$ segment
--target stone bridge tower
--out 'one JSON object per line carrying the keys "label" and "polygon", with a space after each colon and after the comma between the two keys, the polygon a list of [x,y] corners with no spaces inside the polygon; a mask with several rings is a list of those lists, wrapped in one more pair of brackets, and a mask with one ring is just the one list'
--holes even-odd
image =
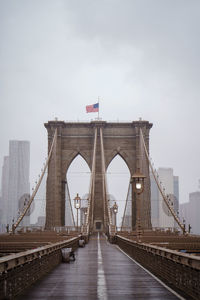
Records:
{"label": "stone bridge tower", "polygon": [[[141,157],[140,148],[140,127],[142,130],[147,148],[149,151],[149,132],[152,124],[147,121],[136,121],[124,123],[112,123],[104,121],[92,121],[87,123],[81,122],[50,121],[44,124],[48,132],[48,152],[50,149],[56,127],[57,129],[57,139],[54,151],[49,163],[48,171],[46,197],[46,228],[50,228],[56,226],[65,226],[65,188],[66,174],[69,167],[74,158],[79,154],[85,159],[91,171],[92,167],[92,162],[94,142],[94,133],[97,128],[97,138],[95,178],[94,203],[93,212],[93,230],[105,231],[105,222],[103,198],[102,177],[101,161],[102,161],[100,145],[100,128],[102,129],[105,161],[105,170],[116,155],[120,155],[127,165],[131,176],[138,168]],[[144,192],[141,198],[142,203],[141,222],[142,227],[147,229],[151,228],[150,199],[150,187],[149,170],[146,159],[145,162],[145,187]],[[135,202],[133,194],[133,213],[133,229],[135,225],[134,216]]]}

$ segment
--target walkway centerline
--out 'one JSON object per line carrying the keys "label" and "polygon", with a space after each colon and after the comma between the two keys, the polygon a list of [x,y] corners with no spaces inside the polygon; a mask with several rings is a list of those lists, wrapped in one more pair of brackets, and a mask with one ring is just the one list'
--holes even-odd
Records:
{"label": "walkway centerline", "polygon": [[104,271],[102,255],[100,242],[99,233],[98,234],[98,274],[97,291],[98,299],[101,300],[107,300],[107,289],[105,275]]}

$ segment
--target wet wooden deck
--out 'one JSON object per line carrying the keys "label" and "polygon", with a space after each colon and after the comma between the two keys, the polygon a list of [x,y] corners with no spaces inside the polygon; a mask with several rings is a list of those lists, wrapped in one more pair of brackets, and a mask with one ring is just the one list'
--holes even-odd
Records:
{"label": "wet wooden deck", "polygon": [[172,293],[142,268],[135,263],[114,245],[107,243],[105,236],[92,236],[89,243],[83,248],[79,248],[76,252],[76,261],[69,264],[62,263],[43,279],[38,282],[29,290],[17,299],[35,300],[52,299],[58,300],[65,299],[82,299],[93,300],[97,299],[101,300],[116,299],[114,300],[123,299],[127,300],[132,299],[178,299],[178,297]]}

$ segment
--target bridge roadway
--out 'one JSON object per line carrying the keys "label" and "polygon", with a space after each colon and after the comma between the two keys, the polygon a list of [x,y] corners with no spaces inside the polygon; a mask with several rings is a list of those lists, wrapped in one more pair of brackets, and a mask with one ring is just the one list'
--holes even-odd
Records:
{"label": "bridge roadway", "polygon": [[79,248],[76,252],[76,262],[62,263],[55,268],[52,272],[35,284],[32,288],[16,299],[24,300],[63,299],[85,299],[90,300],[127,299],[125,300],[134,299],[184,299],[173,293],[137,264],[122,252],[115,246],[107,242],[105,236],[101,235],[94,235],[90,238],[90,242],[83,248]]}

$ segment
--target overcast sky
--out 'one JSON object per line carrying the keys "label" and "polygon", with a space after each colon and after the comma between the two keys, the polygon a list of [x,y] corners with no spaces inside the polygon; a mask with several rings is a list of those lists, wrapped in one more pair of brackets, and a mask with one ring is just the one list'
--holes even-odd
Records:
{"label": "overcast sky", "polygon": [[197,190],[200,176],[200,59],[200,0],[194,0],[95,0],[0,0],[0,138],[1,142],[0,153],[0,168],[2,165],[4,156],[8,154],[8,145],[10,139],[31,140],[31,182],[34,182],[40,170],[47,151],[47,135],[43,123],[56,117],[60,120],[90,120],[97,115],[85,113],[85,106],[96,102],[100,95],[100,115],[103,120],[123,120],[132,121],[141,118],[154,123],[150,135],[150,151],[156,167],[173,167],[175,175],[179,175],[180,185],[180,202],[187,202],[189,193]]}

